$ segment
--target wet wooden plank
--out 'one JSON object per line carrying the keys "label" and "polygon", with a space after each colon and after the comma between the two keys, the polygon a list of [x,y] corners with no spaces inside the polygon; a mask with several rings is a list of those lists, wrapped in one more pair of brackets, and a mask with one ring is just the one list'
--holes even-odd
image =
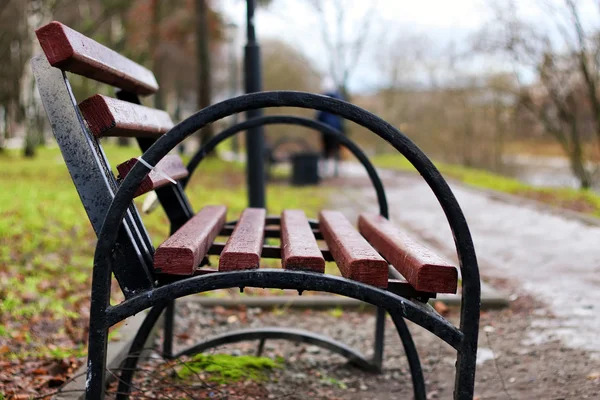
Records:
{"label": "wet wooden plank", "polygon": [[[281,247],[277,246],[269,245],[263,245],[262,249],[261,258],[265,259],[281,259]],[[214,242],[209,250],[209,255],[221,255],[226,243]],[[320,248],[321,253],[326,262],[333,262],[334,260],[329,250],[328,249]]]}
{"label": "wet wooden plank", "polygon": [[[265,238],[281,238],[281,231],[279,227],[271,227],[267,226],[265,229]],[[220,236],[229,236],[233,232],[235,225],[230,226],[226,225],[221,231]],[[313,235],[317,240],[323,240],[321,233],[318,229],[312,229]]]}
{"label": "wet wooden plank", "polygon": [[325,261],[320,250],[312,229],[303,210],[284,210],[281,217],[281,234],[282,264],[283,268],[293,270],[305,270],[323,273],[325,269]]}
{"label": "wet wooden plank", "polygon": [[344,216],[341,212],[335,211],[323,211],[319,214],[320,228],[327,245],[341,272],[344,277],[372,285],[385,288],[388,282],[388,264],[379,254],[352,225]]}
{"label": "wet wooden plank", "polygon": [[164,274],[183,275],[193,275],[203,259],[207,254],[214,240],[225,223],[226,219],[226,207],[222,205],[215,206],[206,206],[197,214],[185,224],[163,243],[157,249],[154,256],[154,266],[156,270]]}
{"label": "wet wooden plank", "polygon": [[164,111],[151,108],[101,95],[94,95],[80,103],[79,106],[82,115],[87,123],[92,134],[96,137],[139,137],[158,138],[172,128],[174,125],[168,113]]}
{"label": "wet wooden plank", "polygon": [[456,267],[433,252],[415,241],[396,227],[388,220],[376,214],[361,214],[359,218],[359,231],[384,258],[397,269],[416,290],[425,292],[442,293],[456,293],[458,280],[458,273]]}
{"label": "wet wooden plank", "polygon": [[[185,177],[189,174],[180,157],[176,155],[170,154],[162,159],[157,165],[155,170],[153,170],[144,178],[135,194],[136,197],[158,188],[172,183],[162,175],[157,172],[158,170],[176,181]],[[138,161],[135,157],[116,166],[120,178],[124,178]]]}
{"label": "wet wooden plank", "polygon": [[231,271],[249,269],[254,269],[259,267],[263,244],[266,212],[264,209],[252,208],[247,208],[243,212],[225,246],[221,254],[219,262],[219,271]]}
{"label": "wet wooden plank", "polygon": [[147,95],[155,93],[159,88],[153,73],[144,67],[89,38],[59,22],[54,21],[36,30],[36,35],[49,63],[54,67],[90,78],[122,89],[140,95]]}

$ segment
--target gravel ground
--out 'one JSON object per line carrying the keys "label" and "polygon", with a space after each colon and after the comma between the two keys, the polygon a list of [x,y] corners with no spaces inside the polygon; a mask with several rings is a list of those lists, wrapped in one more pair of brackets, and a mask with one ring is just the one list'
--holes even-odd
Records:
{"label": "gravel ground", "polygon": [[[477,374],[476,395],[478,399],[598,399],[600,391],[600,365],[583,351],[569,348],[556,341],[538,343],[528,340],[533,320],[542,317],[552,321],[552,317],[530,298],[524,297],[513,301],[509,309],[486,312],[482,315],[479,362]],[[386,329],[386,344],[383,374],[365,373],[346,364],[343,358],[314,346],[277,340],[266,342],[264,355],[273,358],[282,356],[285,360],[285,367],[274,371],[264,386],[263,396],[253,398],[320,399],[387,399],[412,398],[410,376],[401,344],[389,320]],[[279,326],[306,329],[333,337],[358,349],[365,355],[371,355],[374,329],[374,316],[372,311],[321,312],[306,310],[269,311],[258,309],[227,309],[221,308],[203,309],[196,303],[183,301],[178,304],[176,350],[194,344],[197,339],[245,327]],[[423,365],[429,399],[452,399],[455,354],[452,349],[418,326],[411,324],[410,328],[414,336]],[[223,346],[213,351],[235,355],[256,354],[257,341]],[[457,323],[457,310],[451,309],[447,317]]]}

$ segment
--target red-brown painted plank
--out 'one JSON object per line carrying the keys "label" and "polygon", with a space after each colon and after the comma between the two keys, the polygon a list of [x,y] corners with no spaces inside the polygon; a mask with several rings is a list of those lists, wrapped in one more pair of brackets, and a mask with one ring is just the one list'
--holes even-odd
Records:
{"label": "red-brown painted plank", "polygon": [[185,224],[163,243],[157,249],[154,255],[154,266],[156,270],[166,274],[183,275],[193,275],[203,258],[207,255],[208,251],[214,240],[225,223],[226,219],[226,206],[218,205],[220,206],[206,206],[197,214]]}
{"label": "red-brown painted plank", "polygon": [[92,134],[96,137],[105,137],[109,136],[118,137],[143,137],[158,138],[174,126],[169,114],[164,111],[151,108],[101,95],[95,95],[79,103],[80,110],[89,127]]}
{"label": "red-brown painted plank", "polygon": [[327,245],[341,272],[344,277],[375,286],[387,288],[388,276],[388,264],[379,254],[352,225],[344,216],[341,212],[335,211],[321,211],[319,216],[320,228]]}
{"label": "red-brown painted plank", "polygon": [[141,95],[148,95],[154,93],[158,90],[158,85],[152,72],[131,60],[89,38],[59,22],[54,21],[36,30],[36,34],[42,48],[50,64],[62,70],[71,72]]}
{"label": "red-brown painted plank", "polygon": [[[175,180],[177,180],[188,176],[188,172],[180,157],[176,155],[170,154],[166,156],[157,164],[156,169],[151,171],[143,180],[135,194],[136,197],[155,189],[171,183],[162,175],[155,170],[161,171],[164,174]],[[119,173],[120,178],[124,178],[138,161],[135,157],[123,163],[116,166]]]}
{"label": "red-brown painted plank", "polygon": [[220,256],[219,267],[219,271],[229,271],[258,268],[263,245],[266,213],[265,209],[251,208],[247,208],[243,212],[225,246]]}
{"label": "red-brown painted plank", "polygon": [[406,279],[416,290],[437,293],[456,293],[457,288],[458,276],[456,267],[433,252],[415,241],[382,216],[371,214],[362,214],[359,218],[359,231]]}
{"label": "red-brown painted plank", "polygon": [[325,269],[325,261],[319,248],[313,231],[310,226],[307,218],[305,214],[302,210],[284,210],[281,217],[281,236],[282,262],[283,268],[293,270],[306,270],[323,273]]}

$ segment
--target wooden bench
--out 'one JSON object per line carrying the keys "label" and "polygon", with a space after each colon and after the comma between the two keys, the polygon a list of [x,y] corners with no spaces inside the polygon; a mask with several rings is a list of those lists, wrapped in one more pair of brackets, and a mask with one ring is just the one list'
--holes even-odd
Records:
{"label": "wooden bench", "polygon": [[[53,22],[35,31],[45,55],[31,61],[41,97],[71,176],[98,238],[95,260],[90,330],[87,399],[103,398],[106,342],[109,326],[146,307],[154,306],[136,340],[139,346],[165,306],[185,294],[222,287],[257,286],[327,291],[355,297],[387,309],[396,325],[406,350],[415,386],[415,397],[423,399],[424,385],[416,351],[402,317],[408,318],[435,333],[465,355],[459,375],[474,371],[473,348],[478,330],[460,331],[423,304],[437,293],[456,293],[458,284],[457,268],[415,241],[384,217],[365,213],[356,221],[350,221],[342,213],[332,210],[321,211],[317,221],[309,220],[302,210],[286,210],[279,216],[268,216],[265,209],[247,208],[236,222],[227,222],[227,211],[224,205],[211,205],[194,214],[182,185],[170,183],[187,177],[189,173],[177,154],[162,155],[155,167],[149,161],[167,139],[163,134],[180,135],[166,112],[142,106],[138,96],[153,94],[159,87],[150,71],[58,22]],[[155,250],[132,199],[152,190],[156,193],[171,223],[171,235]],[[124,159],[117,167],[119,175],[114,176],[102,149],[102,137],[135,137],[143,153],[140,158]],[[78,103],[70,90],[65,70],[120,88],[116,98],[95,95]],[[288,335],[329,348],[364,366],[370,364],[361,355],[336,342],[306,333],[293,332]],[[115,275],[126,300],[120,305],[108,307],[109,277],[111,272]],[[262,269],[260,261],[265,258],[281,259],[280,270]],[[325,262],[336,262],[343,279],[325,274]],[[124,368],[120,389],[127,390],[133,368]],[[312,96],[312,100],[322,108],[340,102]],[[464,398],[471,384],[468,376],[455,398]],[[206,260],[219,255],[218,268],[206,267]],[[378,314],[377,334],[383,338],[383,314]],[[281,246],[266,245],[265,238],[280,237]],[[280,331],[272,335],[252,333],[252,338],[281,337]],[[274,104],[286,95],[279,94],[267,100]],[[298,94],[288,95],[291,106]],[[228,237],[226,242],[215,241],[220,236]]]}

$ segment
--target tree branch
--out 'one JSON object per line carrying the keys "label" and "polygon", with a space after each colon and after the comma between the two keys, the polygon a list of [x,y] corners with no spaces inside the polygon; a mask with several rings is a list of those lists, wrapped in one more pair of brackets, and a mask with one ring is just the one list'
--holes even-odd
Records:
{"label": "tree branch", "polygon": [[365,43],[368,36],[368,32],[373,18],[374,12],[376,8],[376,2],[372,2],[370,7],[366,14],[363,18],[361,26],[358,31],[358,34],[355,41],[352,46],[352,53],[354,56],[350,63],[347,64],[344,73],[344,84],[349,79],[351,74],[355,69],[357,65]]}
{"label": "tree branch", "polygon": [[574,27],[576,32],[579,48],[577,54],[579,62],[579,66],[586,85],[589,100],[592,106],[592,110],[596,127],[595,131],[599,141],[600,141],[600,100],[598,99],[597,86],[597,81],[591,74],[588,67],[588,62],[586,42],[586,36],[582,26],[578,10],[573,0],[565,0],[569,9]]}

